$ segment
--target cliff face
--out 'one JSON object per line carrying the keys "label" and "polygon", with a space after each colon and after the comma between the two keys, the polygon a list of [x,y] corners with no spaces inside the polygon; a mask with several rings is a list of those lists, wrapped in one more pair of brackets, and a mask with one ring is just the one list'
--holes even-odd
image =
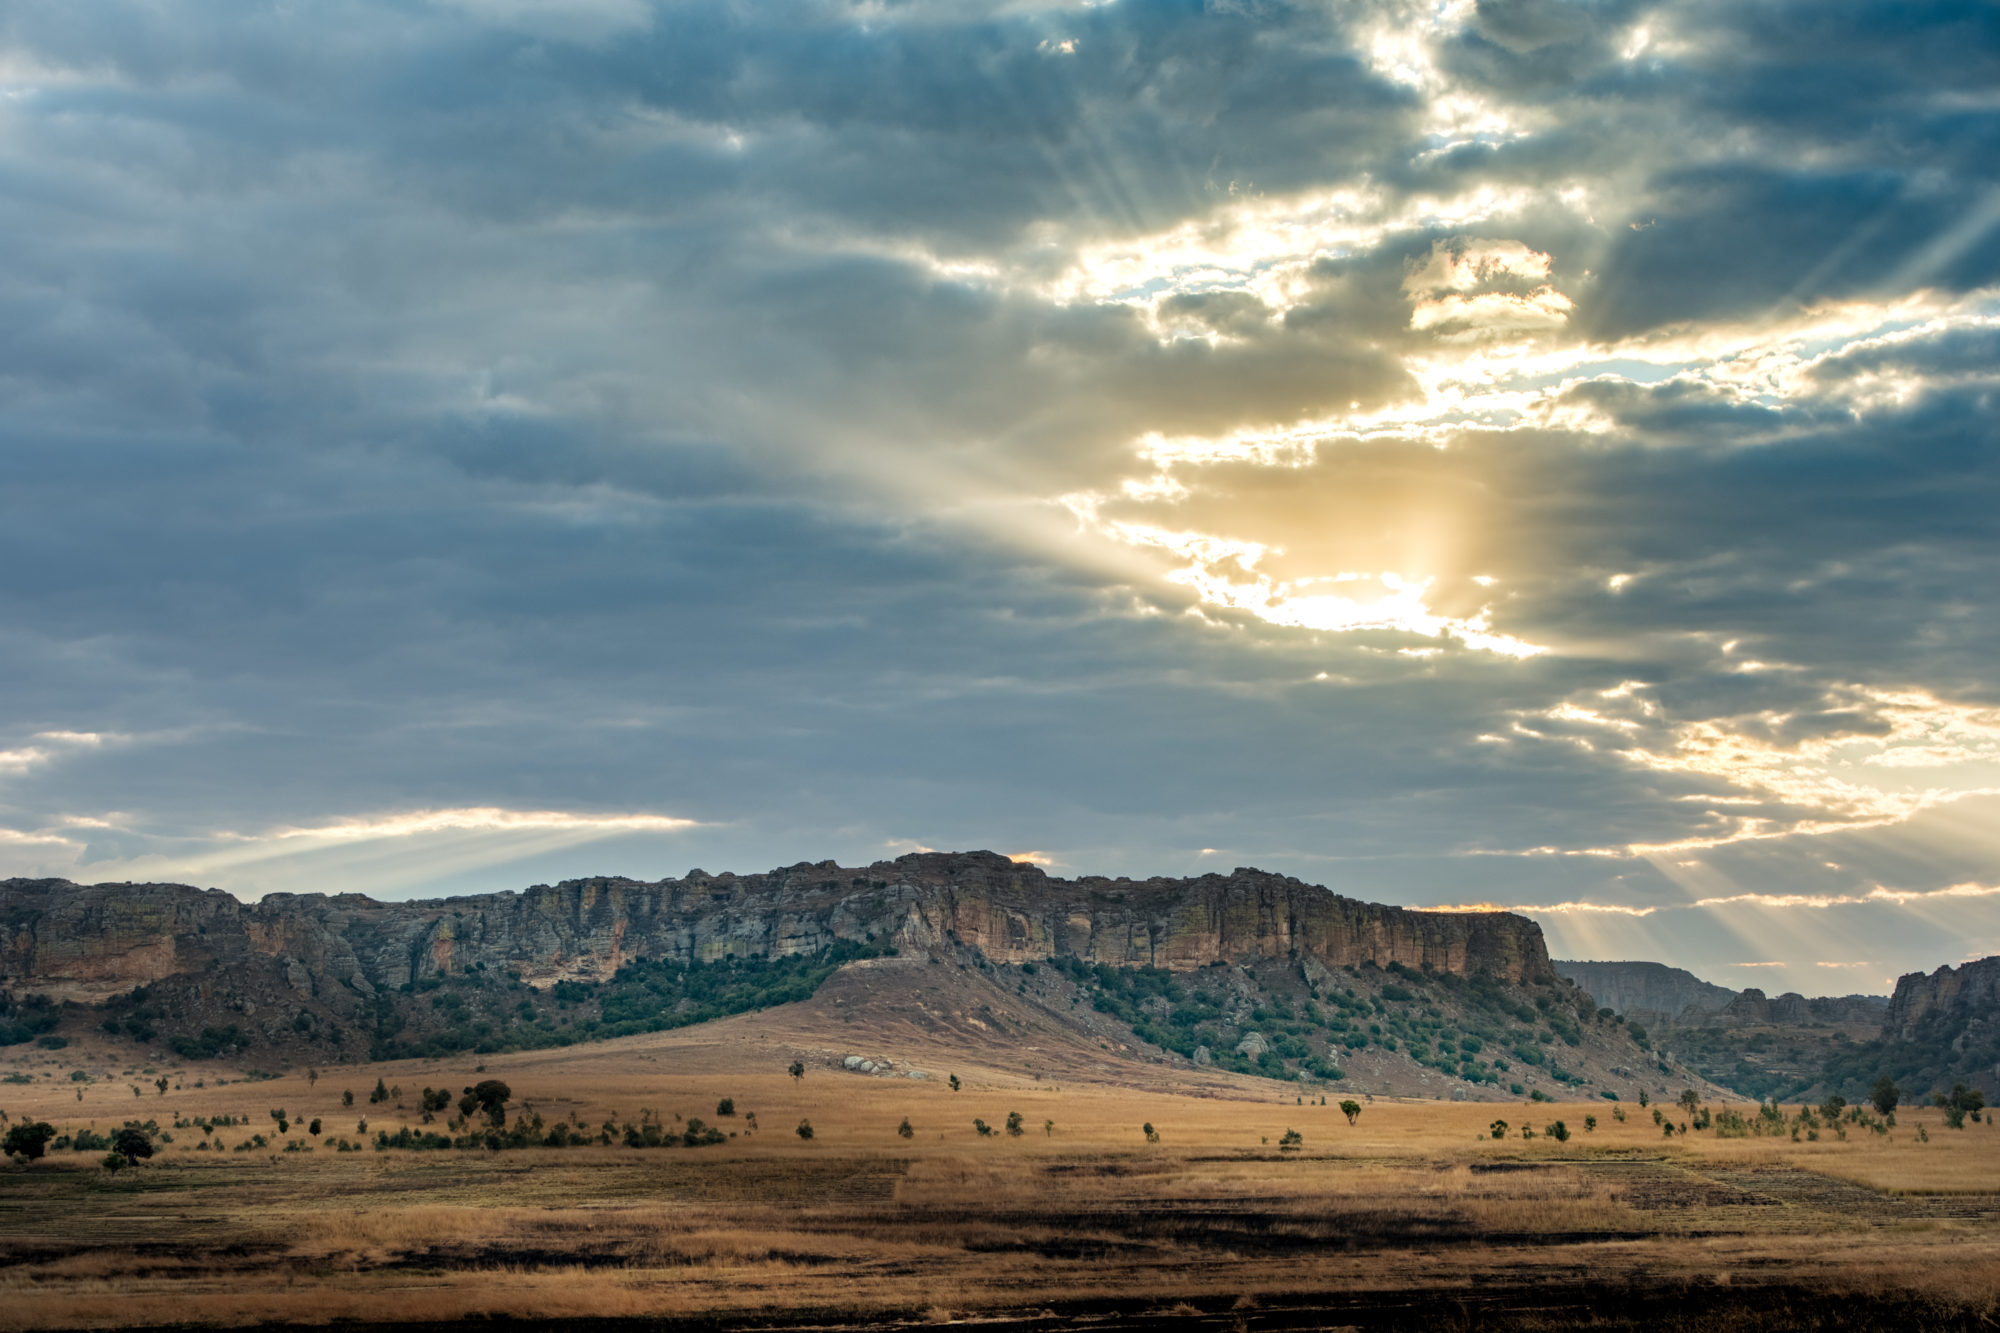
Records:
{"label": "cliff face", "polygon": [[925,853],[853,869],[822,861],[746,876],[703,873],[653,883],[606,877],[440,901],[383,903],[358,895],[273,895],[256,904],[176,884],[75,884],[59,880],[0,881],[0,990],[98,1004],[145,985],[187,1022],[229,1020],[277,1041],[282,1023],[304,1032],[367,1023],[377,997],[471,970],[509,972],[536,988],[609,977],[630,960],[711,961],[726,957],[814,955],[837,940],[877,940],[910,950],[974,945],[998,963],[1067,955],[1118,965],[1150,964],[1183,971],[1213,962],[1297,956],[1335,967],[1368,962],[1525,982],[1553,977],[1539,927],[1512,914],[1437,914],[1362,903],[1292,879],[1248,869],[1191,879],[1059,879],[991,853]]}
{"label": "cliff face", "polygon": [[1600,1004],[1647,1025],[1693,1021],[1701,1015],[1718,1011],[1736,998],[1736,992],[1700,979],[1688,971],[1655,962],[1628,961],[1610,962],[1555,960],[1553,968],[1596,998]]}
{"label": "cliff face", "polygon": [[1943,1038],[1964,1050],[1968,1028],[1983,1033],[2000,1017],[2000,957],[1988,957],[1963,964],[1959,967],[1943,966],[1931,974],[1913,973],[1900,977],[1884,1018],[1882,1033],[1884,1041],[1908,1043]]}

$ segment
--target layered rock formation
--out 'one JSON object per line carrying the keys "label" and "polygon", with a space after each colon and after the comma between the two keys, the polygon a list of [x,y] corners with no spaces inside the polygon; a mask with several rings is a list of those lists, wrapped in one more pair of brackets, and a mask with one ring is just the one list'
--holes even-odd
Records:
{"label": "layered rock formation", "polygon": [[360,895],[273,895],[249,905],[218,891],[163,884],[76,885],[62,880],[0,881],[0,989],[101,1004],[143,986],[181,1024],[230,1022],[268,1039],[331,1029],[335,1045],[353,1043],[342,1033],[373,1021],[383,997],[470,970],[504,972],[542,989],[566,980],[602,980],[631,960],[713,961],[719,958],[816,954],[838,940],[872,940],[915,949],[976,948],[998,963],[1073,956],[1106,963],[1188,969],[1216,962],[1292,956],[1333,967],[1370,963],[1526,982],[1554,979],[1539,927],[1514,914],[1433,914],[1363,903],[1290,878],[1247,869],[1190,879],[1057,879],[1034,867],[985,853],[922,853],[853,869],[822,861],[751,875],[693,873],[657,882],[599,878],[440,901],[382,903]]}
{"label": "layered rock formation", "polygon": [[1885,1042],[1913,1042],[1944,1037],[1963,1050],[1968,1027],[1982,1033],[2000,1018],[2000,957],[1987,957],[1955,967],[1946,965],[1929,974],[1914,973],[1901,976],[1886,1009],[1882,1031]]}

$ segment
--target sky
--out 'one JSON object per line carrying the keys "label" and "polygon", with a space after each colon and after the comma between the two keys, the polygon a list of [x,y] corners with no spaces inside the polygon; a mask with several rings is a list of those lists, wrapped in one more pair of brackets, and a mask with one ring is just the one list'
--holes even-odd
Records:
{"label": "sky", "polygon": [[1188,875],[1256,865],[1376,902],[1526,911],[1561,958],[1657,958],[1726,985],[1838,995],[2000,950],[2000,9],[1925,0],[1352,0],[1330,4],[531,0],[0,0],[0,873],[402,898],[505,889],[595,873],[648,877],[987,847],[1069,875]]}

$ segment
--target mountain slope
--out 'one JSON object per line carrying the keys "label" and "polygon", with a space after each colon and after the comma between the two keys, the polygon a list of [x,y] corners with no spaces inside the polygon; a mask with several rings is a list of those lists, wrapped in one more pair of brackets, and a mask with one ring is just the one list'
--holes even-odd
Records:
{"label": "mountain slope", "polygon": [[1735,991],[1704,981],[1688,971],[1655,962],[1635,961],[1585,961],[1553,960],[1552,967],[1622,1016],[1649,1026],[1684,1022],[1697,1015],[1719,1011],[1737,996]]}
{"label": "mountain slope", "polygon": [[[1538,926],[1513,914],[1438,914],[1363,903],[1255,869],[1191,879],[1058,879],[990,853],[927,854],[850,869],[826,861],[750,876],[691,874],[680,880],[595,879],[439,902],[384,904],[356,895],[274,895],[255,905],[185,886],[9,881],[0,886],[0,986],[17,999],[19,1039],[42,1038],[51,999],[65,1004],[63,1028],[171,1048],[180,1058],[315,1062],[541,1048],[680,1027],[840,994],[858,976],[925,978],[927,968],[975,969],[1087,1048],[1179,1068],[1340,1081],[1352,1067],[1387,1091],[1514,1097],[1531,1088],[1636,1088],[1668,1072],[1550,966]],[[983,1010],[958,1025],[959,1038],[1007,1025]]]}

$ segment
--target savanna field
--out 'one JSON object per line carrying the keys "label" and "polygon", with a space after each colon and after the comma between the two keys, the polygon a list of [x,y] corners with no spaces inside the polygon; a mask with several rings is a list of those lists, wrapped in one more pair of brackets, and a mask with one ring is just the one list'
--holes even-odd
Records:
{"label": "savanna field", "polygon": [[[344,1067],[251,1081],[218,1069],[77,1083],[41,1078],[0,1088],[10,1124],[44,1120],[65,1134],[41,1161],[0,1170],[0,1326],[28,1329],[174,1324],[457,1322],[469,1317],[801,1327],[980,1321],[1004,1327],[1183,1325],[1190,1327],[1729,1327],[1974,1326],[2000,1307],[2000,1135],[1988,1117],[1949,1129],[1943,1110],[1902,1107],[1886,1133],[1860,1119],[1760,1120],[1758,1107],[1399,1100],[1230,1077],[1196,1088],[1149,1090],[1138,1065],[1079,1075],[923,1058],[924,1078],[851,1072],[825,1051],[798,1058],[738,1023],[735,1033],[643,1038],[565,1051]],[[114,1172],[99,1148],[75,1151],[77,1130],[108,1136],[132,1118],[157,1124],[154,1156]],[[377,1148],[430,1136],[546,1140],[559,1123],[578,1147]],[[504,1083],[504,1130],[466,1093]],[[1731,1112],[1770,1132],[1721,1138]]]}

